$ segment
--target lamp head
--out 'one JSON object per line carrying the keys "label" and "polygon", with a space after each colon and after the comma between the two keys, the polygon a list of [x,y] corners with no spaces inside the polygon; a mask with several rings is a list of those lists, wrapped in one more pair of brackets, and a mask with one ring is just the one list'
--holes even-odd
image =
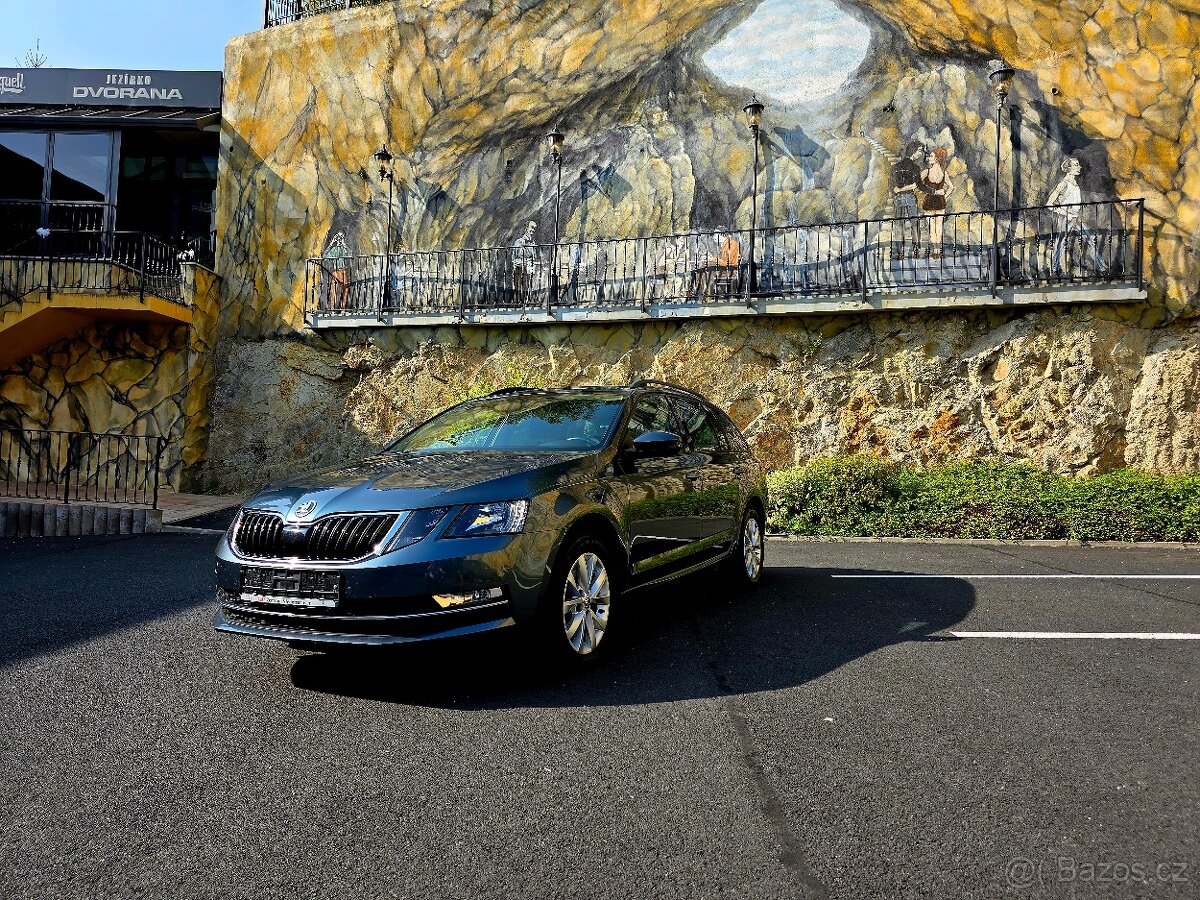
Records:
{"label": "lamp head", "polygon": [[1007,97],[1016,71],[1002,60],[994,60],[989,63],[988,76],[989,80],[998,99],[1002,101]]}
{"label": "lamp head", "polygon": [[551,153],[556,161],[561,158],[565,135],[556,128],[545,135]]}
{"label": "lamp head", "polygon": [[760,126],[763,112],[765,108],[764,104],[759,101],[756,95],[752,95],[751,100],[743,109],[752,130],[757,131]]}

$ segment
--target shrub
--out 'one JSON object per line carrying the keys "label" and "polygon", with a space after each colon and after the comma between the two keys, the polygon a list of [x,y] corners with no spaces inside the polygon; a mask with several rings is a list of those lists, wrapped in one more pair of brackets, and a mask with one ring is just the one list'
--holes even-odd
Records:
{"label": "shrub", "polygon": [[771,528],[799,535],[1111,540],[1196,540],[1200,535],[1200,474],[1164,477],[1131,468],[1088,478],[1073,478],[1046,472],[1026,463],[995,461],[966,461],[928,469],[901,466],[875,457],[841,456],[817,460],[800,468],[776,472],[768,477],[768,517]]}

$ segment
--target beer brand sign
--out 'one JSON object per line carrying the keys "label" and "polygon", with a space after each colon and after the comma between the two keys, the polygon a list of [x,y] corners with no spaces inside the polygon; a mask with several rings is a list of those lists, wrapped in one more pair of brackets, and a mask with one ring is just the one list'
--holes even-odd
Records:
{"label": "beer brand sign", "polygon": [[61,69],[42,68],[12,69],[0,68],[0,105],[13,103],[55,105],[63,104],[109,106],[184,107],[215,110],[221,106],[221,72],[190,72]]}
{"label": "beer brand sign", "polygon": [[0,75],[0,94],[20,94],[24,92],[24,73],[19,72],[14,75]]}

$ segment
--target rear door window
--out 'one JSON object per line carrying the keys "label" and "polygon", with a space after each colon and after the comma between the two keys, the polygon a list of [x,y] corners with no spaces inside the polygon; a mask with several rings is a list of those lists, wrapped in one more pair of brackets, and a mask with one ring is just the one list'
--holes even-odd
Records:
{"label": "rear door window", "polygon": [[693,452],[716,452],[726,449],[723,437],[718,429],[710,412],[701,402],[682,397],[674,397],[674,401],[684,433],[681,437],[686,447]]}

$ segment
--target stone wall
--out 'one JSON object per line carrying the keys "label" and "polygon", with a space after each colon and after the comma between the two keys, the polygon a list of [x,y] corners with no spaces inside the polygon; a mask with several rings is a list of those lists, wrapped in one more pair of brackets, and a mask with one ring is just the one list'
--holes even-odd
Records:
{"label": "stone wall", "polygon": [[24,429],[168,436],[169,442],[162,484],[177,489],[188,484],[185,469],[204,453],[215,358],[211,352],[220,300],[220,279],[200,266],[185,265],[185,296],[189,296],[194,315],[193,326],[148,323],[98,322],[0,372],[0,425]]}
{"label": "stone wall", "polygon": [[1077,473],[1128,464],[1175,472],[1197,466],[1197,354],[1192,316],[1199,304],[1200,155],[1195,132],[1200,9],[1193,0],[848,1],[842,6],[871,29],[871,47],[857,73],[830,98],[800,106],[768,102],[759,203],[766,224],[830,221],[891,214],[891,163],[910,140],[947,150],[952,211],[985,208],[992,197],[995,130],[985,60],[1002,55],[1018,69],[1001,155],[1001,196],[1020,206],[1044,203],[1069,155],[1080,161],[1082,199],[1146,197],[1148,303],[1120,307],[888,314],[744,322],[310,333],[303,325],[304,262],[343,230],[356,252],[376,252],[382,244],[387,208],[369,156],[383,142],[397,155],[397,246],[410,249],[508,244],[530,219],[547,240],[553,218],[554,176],[540,138],[554,124],[567,133],[563,233],[572,238],[616,237],[749,223],[750,146],[740,111],[754,85],[726,85],[705,66],[701,56],[758,8],[757,0],[547,0],[518,4],[425,0],[356,8],[237,38],[228,47],[218,211],[219,269],[225,276],[212,440],[202,475],[208,485],[245,487],[270,475],[359,453],[483,383],[616,383],[644,373],[698,386],[725,403],[771,463],[783,464],[830,452],[867,450],[915,460],[999,453]]}

